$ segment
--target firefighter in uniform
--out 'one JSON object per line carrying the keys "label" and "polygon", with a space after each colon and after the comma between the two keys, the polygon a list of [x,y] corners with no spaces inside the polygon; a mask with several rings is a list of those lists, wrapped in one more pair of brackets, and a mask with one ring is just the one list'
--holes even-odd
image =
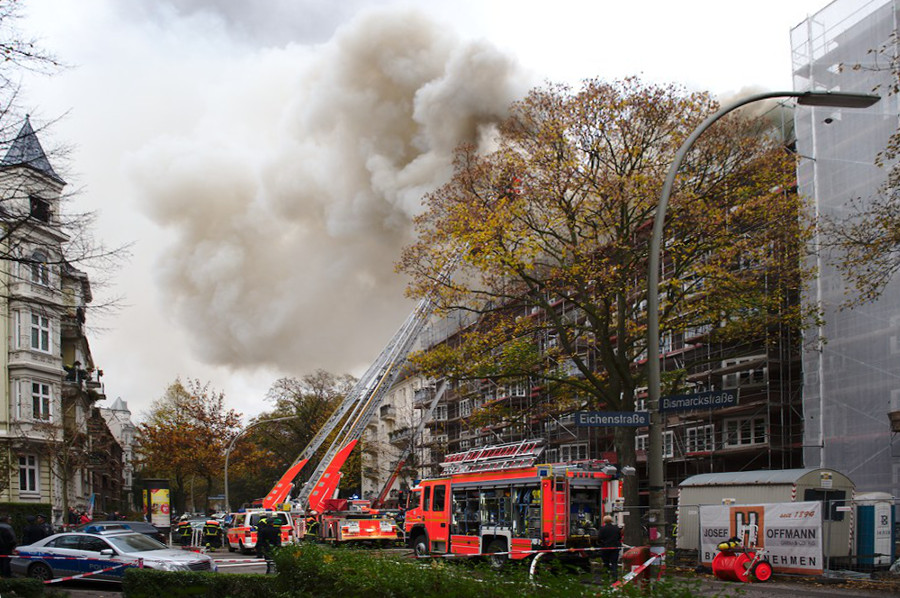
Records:
{"label": "firefighter in uniform", "polygon": [[203,528],[203,545],[208,549],[214,549],[221,548],[222,544],[222,529],[218,521],[212,520],[205,521]]}
{"label": "firefighter in uniform", "polygon": [[178,523],[175,533],[175,537],[180,545],[185,547],[191,545],[192,535],[192,527],[189,521],[182,521]]}
{"label": "firefighter in uniform", "polygon": [[278,517],[271,519],[265,519],[259,523],[257,538],[257,547],[258,553],[261,553],[266,562],[266,575],[274,570],[274,563],[272,559],[272,550],[281,546],[281,529],[283,522]]}
{"label": "firefighter in uniform", "polygon": [[318,514],[316,510],[310,510],[305,520],[306,527],[305,536],[306,539],[316,539],[318,535],[318,528],[319,524],[317,516]]}

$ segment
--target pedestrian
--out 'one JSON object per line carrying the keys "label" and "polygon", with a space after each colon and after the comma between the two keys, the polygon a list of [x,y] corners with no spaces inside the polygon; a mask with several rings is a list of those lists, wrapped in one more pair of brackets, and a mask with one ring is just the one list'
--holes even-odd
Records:
{"label": "pedestrian", "polygon": [[23,529],[22,544],[28,546],[44,538],[41,528],[36,522],[36,517],[33,515],[26,515],[26,524]]}
{"label": "pedestrian", "polygon": [[39,513],[36,517],[36,525],[39,527],[41,535],[41,539],[49,536],[54,534],[53,528],[44,515]]}
{"label": "pedestrian", "polygon": [[80,516],[79,523],[82,524],[86,524],[91,522],[92,521],[91,517],[86,513],[88,512],[83,512]]}
{"label": "pedestrian", "polygon": [[598,545],[601,549],[600,554],[607,575],[611,581],[618,580],[618,565],[619,555],[622,543],[622,529],[613,523],[613,518],[609,515],[603,516],[603,524],[598,533]]}
{"label": "pedestrian", "polygon": [[11,525],[9,515],[0,515],[0,576],[7,578],[12,577],[10,566],[10,555],[17,545],[14,531]]}
{"label": "pedestrian", "polygon": [[69,506],[68,511],[68,524],[73,526],[78,525],[79,521],[79,515],[77,511],[74,506]]}

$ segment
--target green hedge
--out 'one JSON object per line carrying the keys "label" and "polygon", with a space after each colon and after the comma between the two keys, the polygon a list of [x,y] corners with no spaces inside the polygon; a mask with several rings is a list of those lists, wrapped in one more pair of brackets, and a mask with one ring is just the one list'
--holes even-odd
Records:
{"label": "green hedge", "polygon": [[127,569],[122,590],[125,598],[187,597],[232,598],[304,598],[326,596],[345,597],[388,598],[524,598],[533,596],[543,598],[609,597],[624,598],[691,598],[697,594],[696,582],[666,580],[645,588],[630,584],[619,590],[592,583],[591,574],[546,562],[540,562],[540,573],[534,581],[529,579],[526,563],[510,563],[499,573],[489,570],[485,563],[477,559],[462,561],[440,559],[416,560],[394,553],[383,553],[372,550],[334,549],[313,544],[287,546],[276,551],[274,558],[278,569],[278,575],[174,572],[140,569]]}
{"label": "green hedge", "polygon": [[61,598],[68,595],[61,591],[44,584],[39,580],[34,579],[0,578],[0,596],[7,597],[34,598]]}
{"label": "green hedge", "polygon": [[19,503],[7,502],[5,503],[0,503],[0,514],[8,514],[11,518],[11,524],[16,532],[17,542],[21,542],[22,532],[26,524],[26,516],[31,515],[43,514],[48,521],[52,521],[52,506],[48,503]]}
{"label": "green hedge", "polygon": [[274,591],[276,576],[264,576],[256,574],[229,574],[202,572],[168,572],[146,569],[130,568],[125,571],[123,586],[123,594],[125,598],[156,598],[160,597],[173,598],[191,597],[228,598],[277,598],[278,594]]}
{"label": "green hedge", "polygon": [[417,560],[394,553],[346,549],[331,549],[312,544],[285,547],[275,553],[278,570],[276,587],[285,596],[354,596],[404,598],[438,597],[443,598],[521,598],[533,596],[544,598],[569,598],[583,596],[597,596],[673,598],[692,598],[697,595],[697,583],[683,580],[665,580],[645,589],[630,584],[620,589],[611,588],[608,584],[596,585],[584,570],[544,561],[539,564],[539,572],[534,580],[529,579],[528,566],[530,560],[508,563],[501,572],[492,571],[481,559],[459,560],[435,559]]}

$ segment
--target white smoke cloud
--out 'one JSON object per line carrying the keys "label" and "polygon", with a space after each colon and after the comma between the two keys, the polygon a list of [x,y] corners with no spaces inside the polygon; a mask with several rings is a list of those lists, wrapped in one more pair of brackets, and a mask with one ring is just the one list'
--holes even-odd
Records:
{"label": "white smoke cloud", "polygon": [[411,241],[411,219],[421,208],[421,197],[450,176],[453,147],[463,141],[476,141],[531,84],[512,59],[484,43],[462,43],[438,24],[409,9],[362,13],[320,46],[290,45],[281,49],[261,49],[230,66],[215,91],[221,101],[211,102],[200,119],[181,135],[156,138],[129,157],[129,171],[147,215],[175,235],[160,261],[160,282],[175,319],[188,330],[195,351],[210,363],[245,367],[268,366],[299,374],[321,366],[338,372],[372,359],[412,306],[403,298],[404,281],[392,270],[403,245]]}

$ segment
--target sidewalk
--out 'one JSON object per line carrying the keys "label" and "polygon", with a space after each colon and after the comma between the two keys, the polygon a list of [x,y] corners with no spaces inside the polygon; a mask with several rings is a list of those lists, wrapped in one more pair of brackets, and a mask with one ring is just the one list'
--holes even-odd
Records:
{"label": "sidewalk", "polygon": [[692,570],[677,569],[669,573],[676,577],[699,580],[702,596],[739,596],[747,598],[791,597],[802,596],[806,598],[885,598],[889,596],[900,596],[900,578],[891,580],[846,579],[846,580],[799,577],[795,576],[776,575],[767,583],[743,583],[718,580],[710,573],[697,573]]}

